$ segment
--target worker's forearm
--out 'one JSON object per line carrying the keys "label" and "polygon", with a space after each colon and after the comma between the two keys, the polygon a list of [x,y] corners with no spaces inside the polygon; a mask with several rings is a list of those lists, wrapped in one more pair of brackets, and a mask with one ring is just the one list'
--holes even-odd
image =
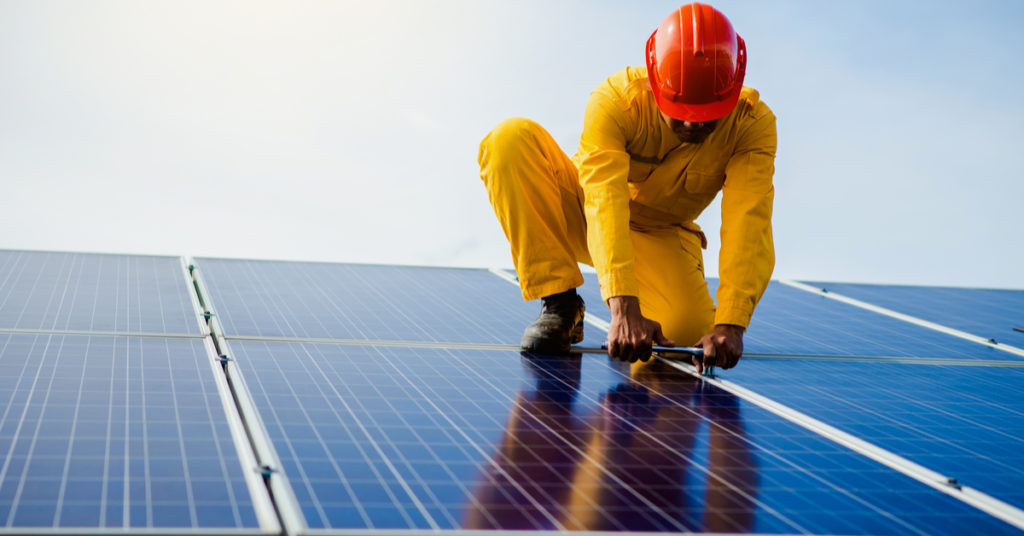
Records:
{"label": "worker's forearm", "polygon": [[608,299],[608,305],[613,316],[618,315],[622,315],[634,313],[639,314],[640,310],[639,299],[635,296],[614,296]]}
{"label": "worker's forearm", "polygon": [[722,247],[720,253],[719,282],[715,323],[747,326],[754,309],[766,288],[774,267],[775,258],[771,226],[771,219],[773,190],[763,193],[740,191],[727,191],[723,197]]}

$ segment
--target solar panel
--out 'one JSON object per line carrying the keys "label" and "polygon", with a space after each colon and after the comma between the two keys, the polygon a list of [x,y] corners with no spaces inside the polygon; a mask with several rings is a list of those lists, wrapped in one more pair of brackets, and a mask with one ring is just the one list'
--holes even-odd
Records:
{"label": "solar panel", "polygon": [[635,530],[690,530],[888,534],[948,532],[1008,533],[1016,530],[968,506],[697,379],[665,368],[634,375],[601,355],[581,358],[528,358],[514,351],[246,341],[230,342],[311,530],[453,529],[460,528]]}
{"label": "solar panel", "polygon": [[261,528],[255,505],[269,506],[268,498],[248,483],[242,467],[243,453],[236,446],[205,340],[40,334],[0,334],[0,531],[19,533],[27,531],[105,531],[172,529],[176,532],[208,533],[212,531],[256,533],[275,529],[273,522]]}
{"label": "solar panel", "polygon": [[176,257],[163,257],[0,250],[0,330],[47,330],[200,335],[201,331],[181,260]]}
{"label": "solar panel", "polygon": [[971,289],[965,288],[851,284],[813,282],[814,286],[944,325],[983,337],[1024,348],[1024,331],[1016,331],[1014,327],[1024,330],[1024,290]]}
{"label": "solar panel", "polygon": [[[752,319],[744,338],[745,352],[752,353],[807,355],[918,357],[997,360],[1018,360],[1013,355],[849,305],[773,282],[768,287]],[[588,276],[579,291],[588,304],[599,304],[587,310],[605,320],[610,320],[610,310],[601,304],[599,287],[594,276]],[[717,286],[717,280],[711,279],[708,283],[713,296]]]}
{"label": "solar panel", "polygon": [[762,360],[747,360],[740,366],[727,372],[728,379],[941,473],[955,478],[960,484],[979,489],[1018,507],[1024,507],[1024,438],[1024,368],[929,365],[911,365],[895,363],[806,362]]}
{"label": "solar panel", "polygon": [[[211,259],[197,259],[227,336],[241,336],[375,340],[428,341],[452,343],[519,344],[524,329],[540,312],[539,302],[524,303],[518,290],[486,270],[368,265]],[[603,338],[589,342],[599,345]]]}

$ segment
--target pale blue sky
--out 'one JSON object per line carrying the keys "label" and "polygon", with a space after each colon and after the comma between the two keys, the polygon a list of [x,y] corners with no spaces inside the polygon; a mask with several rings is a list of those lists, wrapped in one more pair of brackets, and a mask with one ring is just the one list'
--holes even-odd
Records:
{"label": "pale blue sky", "polygon": [[[0,170],[0,248],[15,248],[472,266],[511,266],[510,255],[478,177],[476,145],[493,124],[511,115],[531,117],[547,127],[567,152],[574,151],[588,92],[604,78],[627,65],[641,65],[645,38],[679,2],[432,1],[428,2],[67,2],[9,0],[0,2]],[[775,220],[778,278],[1024,288],[1024,179],[1019,164],[1024,103],[1017,95],[1024,73],[1024,2],[824,2],[807,0],[783,2],[717,1],[747,42],[750,60],[746,84],[758,89],[779,118]],[[710,274],[717,268],[717,204],[699,220],[713,241],[705,257]]]}

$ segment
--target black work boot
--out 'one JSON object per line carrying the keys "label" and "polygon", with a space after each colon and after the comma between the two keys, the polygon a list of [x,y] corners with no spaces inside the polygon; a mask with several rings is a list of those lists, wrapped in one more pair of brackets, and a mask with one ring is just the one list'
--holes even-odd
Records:
{"label": "black work boot", "polygon": [[521,349],[542,354],[558,354],[567,353],[571,344],[583,341],[583,322],[585,307],[582,298],[578,296],[574,288],[564,292],[542,298],[542,310],[540,316],[526,328],[521,343]]}

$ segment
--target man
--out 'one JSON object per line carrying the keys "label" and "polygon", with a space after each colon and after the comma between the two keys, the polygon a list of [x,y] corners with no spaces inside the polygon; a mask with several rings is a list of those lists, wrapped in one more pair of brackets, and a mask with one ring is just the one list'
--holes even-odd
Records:
{"label": "man", "polygon": [[[697,3],[681,6],[667,17],[646,42],[647,68],[629,67],[609,77],[593,91],[588,102],[579,148],[570,160],[543,128],[528,119],[514,118],[501,123],[482,141],[478,158],[488,195],[510,244],[524,299],[542,298],[542,314],[524,331],[522,349],[540,353],[557,353],[582,340],[583,303],[574,290],[584,282],[576,262],[592,264],[598,273],[602,296],[613,313],[608,337],[609,355],[632,362],[648,360],[652,345],[697,344],[704,348],[705,358],[726,369],[735,366],[742,353],[742,335],[771,275],[774,264],[771,219],[776,138],[775,117],[753,89],[742,87],[747,57],[745,45],[726,17],[710,6]],[[694,221],[721,190],[723,197],[717,310],[710,297],[703,272],[702,251],[707,241]],[[704,363],[693,359],[699,372]]]}

